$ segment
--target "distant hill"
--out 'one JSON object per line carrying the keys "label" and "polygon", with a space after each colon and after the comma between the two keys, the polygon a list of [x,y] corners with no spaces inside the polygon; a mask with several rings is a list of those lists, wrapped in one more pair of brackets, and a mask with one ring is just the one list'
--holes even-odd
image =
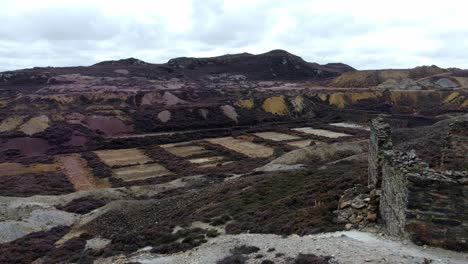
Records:
{"label": "distant hill", "polygon": [[174,68],[193,71],[189,74],[218,73],[235,73],[244,74],[253,79],[285,79],[289,80],[308,79],[326,79],[331,77],[335,77],[342,73],[349,71],[354,71],[355,69],[345,64],[339,63],[332,63],[324,65],[306,62],[300,57],[283,50],[273,50],[269,52],[257,55],[246,53],[234,54],[208,58],[193,58],[185,57],[175,58],[168,61],[167,65]]}

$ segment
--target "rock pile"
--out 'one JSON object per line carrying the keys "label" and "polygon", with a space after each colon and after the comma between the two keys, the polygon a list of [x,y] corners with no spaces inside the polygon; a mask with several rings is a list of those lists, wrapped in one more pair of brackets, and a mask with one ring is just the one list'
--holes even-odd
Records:
{"label": "rock pile", "polygon": [[357,185],[352,188],[345,191],[338,204],[338,210],[334,211],[335,216],[336,214],[335,222],[341,224],[345,224],[345,228],[348,230],[352,228],[361,228],[366,226],[371,223],[375,223],[377,221],[378,207],[380,196],[380,192],[376,190],[369,191],[369,189],[362,185]]}

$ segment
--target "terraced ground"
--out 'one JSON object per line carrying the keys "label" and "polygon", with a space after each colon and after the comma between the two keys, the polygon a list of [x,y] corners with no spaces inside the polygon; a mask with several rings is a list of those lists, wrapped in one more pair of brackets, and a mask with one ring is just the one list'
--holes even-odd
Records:
{"label": "terraced ground", "polygon": [[[241,164],[247,160],[252,160],[254,167],[259,167],[271,160],[274,156],[275,151],[285,152],[295,148],[305,147],[316,142],[324,142],[332,140],[343,135],[350,136],[349,140],[357,140],[352,135],[329,130],[306,128],[291,128],[280,132],[268,131],[249,133],[242,132],[240,136],[206,138],[167,144],[145,146],[140,148],[106,149],[94,151],[97,159],[90,164],[80,153],[53,156],[50,163],[43,164],[39,163],[33,163],[25,166],[19,163],[0,163],[0,171],[3,176],[13,176],[19,177],[33,173],[45,173],[58,172],[63,173],[76,191],[91,190],[111,187],[116,180],[121,180],[130,184],[142,185],[146,180],[163,176],[185,176],[222,171],[226,166],[231,165],[231,173],[236,173],[243,170],[236,170],[235,164]],[[172,171],[168,168],[178,167],[181,162],[186,162],[188,170],[182,172]],[[359,138],[365,138],[366,133],[359,132],[360,126],[355,125],[348,131],[355,131]],[[104,168],[110,172],[106,177],[92,173]],[[151,148],[156,148],[158,153],[153,155],[158,158],[153,158],[145,152]],[[177,159],[167,160],[160,158],[168,155],[177,157]]]}

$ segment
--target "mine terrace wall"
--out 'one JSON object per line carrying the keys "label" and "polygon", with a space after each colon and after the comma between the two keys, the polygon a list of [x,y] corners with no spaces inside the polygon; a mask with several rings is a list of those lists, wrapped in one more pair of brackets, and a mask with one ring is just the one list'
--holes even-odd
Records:
{"label": "mine terrace wall", "polygon": [[[468,251],[468,171],[438,171],[428,167],[427,163],[418,159],[413,151],[407,152],[400,152],[391,150],[391,144],[387,125],[381,120],[372,120],[371,129],[371,150],[369,159],[370,187],[381,189],[380,206],[380,216],[384,223],[387,233],[393,236],[411,239],[415,243],[442,247],[454,250]],[[460,137],[458,129],[462,127],[466,128],[466,124],[453,125],[454,136]],[[455,158],[459,158],[458,154],[453,156]]]}

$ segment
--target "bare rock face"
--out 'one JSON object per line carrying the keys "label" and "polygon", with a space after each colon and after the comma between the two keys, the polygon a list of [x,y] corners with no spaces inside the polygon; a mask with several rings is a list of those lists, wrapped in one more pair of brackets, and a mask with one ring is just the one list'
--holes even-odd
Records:
{"label": "bare rock face", "polygon": [[238,121],[238,116],[239,116],[236,111],[235,108],[229,105],[224,105],[220,107],[220,108],[225,116],[237,123]]}
{"label": "bare rock face", "polygon": [[399,81],[398,81],[394,79],[390,79],[382,83],[377,86],[378,89],[393,90],[421,90],[422,88],[419,83],[411,79],[407,78],[406,78]]}
{"label": "bare rock face", "polygon": [[188,102],[181,99],[169,92],[164,92],[163,96],[159,93],[149,93],[145,94],[142,98],[141,104],[144,105],[150,105],[159,104],[169,106],[180,104],[184,104],[188,103]]}
{"label": "bare rock face", "polygon": [[451,80],[446,78],[442,78],[435,82],[436,85],[442,89],[450,89],[457,88],[458,86],[458,84],[457,84]]}
{"label": "bare rock face", "polygon": [[160,121],[164,123],[167,123],[171,118],[171,112],[167,110],[163,110],[165,111],[159,112],[157,116]]}
{"label": "bare rock face", "polygon": [[70,225],[74,223],[79,217],[79,216],[75,214],[57,210],[53,209],[36,209],[31,212],[27,217],[22,217],[24,218],[12,221],[5,221],[0,223],[0,243],[4,243],[9,242],[24,236],[31,233],[50,229],[56,226],[65,225]]}

